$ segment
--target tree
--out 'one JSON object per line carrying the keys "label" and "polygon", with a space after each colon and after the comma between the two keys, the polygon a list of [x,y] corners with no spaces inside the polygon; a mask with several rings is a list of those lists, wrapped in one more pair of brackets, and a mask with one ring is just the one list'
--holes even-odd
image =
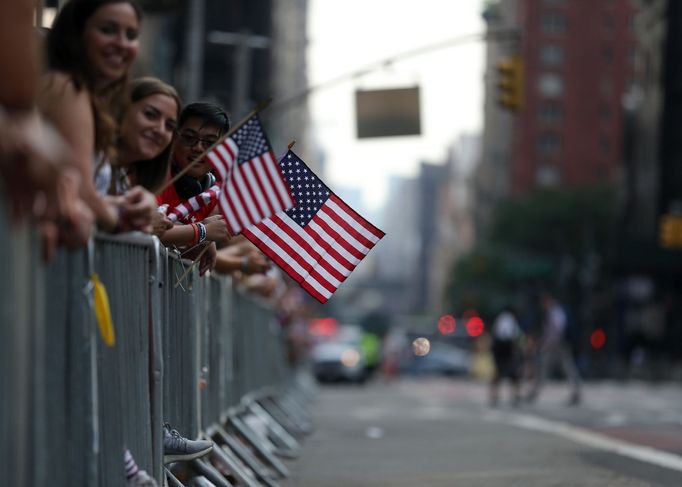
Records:
{"label": "tree", "polygon": [[493,215],[492,222],[485,235],[471,252],[454,263],[446,292],[447,302],[456,309],[475,306],[481,313],[492,314],[505,304],[515,301],[518,294],[549,286],[564,288],[570,295],[585,282],[581,282],[589,272],[598,274],[589,276],[593,282],[603,277],[604,270],[613,257],[616,197],[614,189],[604,184],[567,189],[536,191],[525,197],[506,201],[497,208]]}

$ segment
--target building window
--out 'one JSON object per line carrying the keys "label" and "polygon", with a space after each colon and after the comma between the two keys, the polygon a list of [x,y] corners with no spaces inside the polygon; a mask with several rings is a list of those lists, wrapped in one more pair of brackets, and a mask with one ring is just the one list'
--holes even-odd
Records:
{"label": "building window", "polygon": [[553,156],[559,153],[561,149],[560,139],[556,134],[550,133],[544,133],[539,135],[536,143],[537,147],[537,151],[540,155],[547,156]]}
{"label": "building window", "polygon": [[560,125],[563,119],[563,112],[561,106],[553,103],[539,105],[538,113],[538,118],[541,123],[545,125],[555,126]]}
{"label": "building window", "polygon": [[549,35],[560,35],[565,33],[566,29],[566,21],[565,16],[557,12],[553,12],[542,15],[540,20],[541,24],[541,30],[544,34]]}
{"label": "building window", "polygon": [[538,79],[538,89],[541,95],[548,97],[560,97],[563,93],[563,81],[560,75],[552,73],[545,73],[540,75]]}
{"label": "building window", "polygon": [[612,64],[613,60],[613,52],[611,48],[609,47],[604,47],[602,50],[602,60],[605,65],[609,65]]}
{"label": "building window", "polygon": [[557,167],[549,164],[541,164],[536,170],[535,175],[536,185],[543,187],[553,187],[559,184],[561,179],[560,172]]}
{"label": "building window", "polygon": [[610,140],[607,135],[603,135],[599,137],[599,148],[603,155],[609,155],[610,153],[611,147]]}
{"label": "building window", "polygon": [[563,64],[564,60],[564,51],[562,47],[554,44],[549,44],[541,47],[539,52],[540,62],[545,65],[550,66],[557,66]]}
{"label": "building window", "polygon": [[600,81],[600,92],[602,97],[607,98],[611,97],[613,94],[613,82],[611,78],[605,75]]}
{"label": "building window", "polygon": [[600,113],[600,117],[603,121],[607,122],[611,120],[612,113],[611,112],[611,108],[609,104],[603,103],[602,103],[599,111]]}

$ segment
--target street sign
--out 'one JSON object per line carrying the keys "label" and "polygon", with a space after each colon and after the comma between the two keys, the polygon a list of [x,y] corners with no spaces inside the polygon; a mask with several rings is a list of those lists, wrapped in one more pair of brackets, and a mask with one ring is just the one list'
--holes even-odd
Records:
{"label": "street sign", "polygon": [[355,95],[357,139],[394,136],[421,135],[420,114],[420,100],[419,87],[410,87],[408,88],[369,90],[357,90]]}

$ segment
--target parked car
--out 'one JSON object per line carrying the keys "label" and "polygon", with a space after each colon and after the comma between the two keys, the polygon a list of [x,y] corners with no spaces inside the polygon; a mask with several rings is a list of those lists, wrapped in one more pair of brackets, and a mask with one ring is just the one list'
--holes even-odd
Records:
{"label": "parked car", "polygon": [[314,375],[320,381],[341,381],[362,382],[366,379],[365,362],[361,348],[361,341],[362,333],[360,327],[347,325],[340,327],[336,335],[320,341],[313,346],[311,354]]}
{"label": "parked car", "polygon": [[414,354],[402,364],[401,371],[408,374],[421,375],[431,374],[452,376],[468,374],[470,367],[470,352],[464,349],[454,345],[440,341],[431,341],[429,352],[424,355],[418,355]]}

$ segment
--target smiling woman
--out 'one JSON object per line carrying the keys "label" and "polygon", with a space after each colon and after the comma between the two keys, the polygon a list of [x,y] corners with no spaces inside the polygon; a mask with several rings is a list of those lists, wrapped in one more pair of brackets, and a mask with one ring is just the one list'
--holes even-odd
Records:
{"label": "smiling woman", "polygon": [[177,92],[173,87],[154,77],[144,77],[132,81],[129,91],[129,103],[123,117],[121,124],[116,165],[128,176],[130,184],[137,184],[154,192],[165,182],[169,169],[171,144],[181,106],[181,101]]}
{"label": "smiling woman", "polygon": [[50,71],[45,75],[38,103],[39,109],[61,134],[71,149],[71,161],[81,175],[80,193],[82,198],[94,213],[99,228],[109,232],[129,230],[151,231],[151,220],[155,212],[154,196],[139,187],[120,197],[106,196],[111,187],[111,169],[109,163],[115,153],[116,120],[123,105],[129,70],[138,52],[138,38],[141,10],[133,0],[70,0],[60,11],[47,37],[47,60]]}

